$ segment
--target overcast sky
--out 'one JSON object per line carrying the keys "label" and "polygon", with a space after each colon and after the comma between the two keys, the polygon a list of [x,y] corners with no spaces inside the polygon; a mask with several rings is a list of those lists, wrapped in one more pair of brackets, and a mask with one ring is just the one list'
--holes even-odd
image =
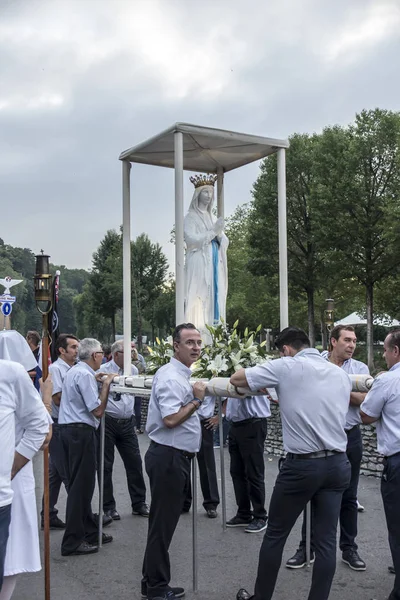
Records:
{"label": "overcast sky", "polygon": [[[108,228],[118,228],[122,220],[120,151],[141,142],[178,121],[285,139],[294,132],[314,132],[331,123],[348,124],[362,108],[400,109],[399,59],[400,55],[400,0],[160,0],[0,0],[0,177],[1,223],[0,236],[7,243],[50,253],[52,262],[70,267],[90,267],[92,254]],[[145,231],[153,241],[161,242],[173,268],[173,248],[168,239],[174,220],[173,170],[137,165],[132,168],[132,237]],[[248,201],[259,167],[256,163],[226,175],[225,192],[226,215],[231,214],[237,205]],[[192,184],[185,184],[185,208],[190,204]]]}

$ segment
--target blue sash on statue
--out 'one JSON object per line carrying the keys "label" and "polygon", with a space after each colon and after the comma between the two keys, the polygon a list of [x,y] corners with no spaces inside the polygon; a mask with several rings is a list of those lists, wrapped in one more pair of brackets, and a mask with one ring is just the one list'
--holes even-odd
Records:
{"label": "blue sash on statue", "polygon": [[219,243],[215,238],[212,242],[213,271],[214,293],[214,324],[220,320],[219,308],[218,295],[219,297],[218,290],[218,266],[219,260],[218,253]]}

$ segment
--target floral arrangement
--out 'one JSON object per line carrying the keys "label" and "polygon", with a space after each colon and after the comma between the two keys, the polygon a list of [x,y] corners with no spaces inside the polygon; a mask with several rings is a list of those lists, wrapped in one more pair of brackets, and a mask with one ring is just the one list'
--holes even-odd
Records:
{"label": "floral arrangement", "polygon": [[193,373],[194,377],[210,379],[217,376],[224,377],[229,377],[236,371],[242,368],[250,367],[263,362],[272,357],[268,355],[265,348],[267,342],[256,343],[256,336],[261,330],[260,324],[255,331],[249,331],[247,326],[241,338],[237,329],[239,321],[235,321],[231,331],[226,323],[222,322],[215,326],[206,326],[211,338],[211,343],[203,348],[200,358],[194,365],[194,369]]}
{"label": "floral arrangement", "polygon": [[[241,338],[237,329],[239,321],[235,321],[231,331],[224,321],[215,326],[206,326],[211,338],[211,342],[203,347],[199,360],[192,367],[194,377],[209,379],[217,376],[224,377],[229,377],[236,371],[242,368],[254,366],[274,357],[267,354],[265,347],[267,342],[256,343],[256,337],[262,328],[260,324],[255,331],[249,331],[247,326]],[[149,346],[150,355],[147,361],[147,372],[152,375],[162,366],[168,363],[174,352],[173,347],[172,336],[164,340],[156,339],[156,343],[151,350]]]}

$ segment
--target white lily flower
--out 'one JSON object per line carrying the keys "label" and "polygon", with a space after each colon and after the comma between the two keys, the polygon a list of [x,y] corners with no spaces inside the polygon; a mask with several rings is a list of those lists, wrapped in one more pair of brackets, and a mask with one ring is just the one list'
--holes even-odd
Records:
{"label": "white lily flower", "polygon": [[208,365],[208,369],[215,375],[217,375],[221,372],[226,371],[228,368],[228,364],[226,358],[220,354],[216,356],[215,356],[214,360],[210,361]]}

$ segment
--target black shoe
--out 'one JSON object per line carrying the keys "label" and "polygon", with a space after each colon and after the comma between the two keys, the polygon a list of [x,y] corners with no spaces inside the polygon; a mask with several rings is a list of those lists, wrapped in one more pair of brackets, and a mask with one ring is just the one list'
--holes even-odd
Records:
{"label": "black shoe", "polygon": [[173,593],[172,589],[171,589],[162,596],[159,596],[151,598],[151,600],[174,600],[178,597]]}
{"label": "black shoe", "polygon": [[245,519],[237,515],[230,519],[230,520],[226,521],[226,526],[229,527],[248,527],[250,524],[253,518]]}
{"label": "black shoe", "polygon": [[103,533],[102,536],[102,544],[107,544],[112,542],[113,540],[113,536],[105,533]]}
{"label": "black shoe", "polygon": [[[111,519],[117,521],[117,520],[121,520],[121,518],[119,514],[116,509],[112,509],[105,511],[105,515],[109,517],[111,517]],[[103,524],[104,526],[104,523]]]}
{"label": "black shoe", "polygon": [[[185,592],[184,588],[180,587],[171,587],[169,591],[170,592],[172,592],[173,596],[169,596],[167,600],[173,600],[173,598],[181,598],[185,596]],[[146,583],[142,582],[141,585],[141,596],[142,600],[146,600],[147,598],[147,587]]]}
{"label": "black shoe", "polygon": [[267,527],[267,523],[266,519],[260,519],[254,518],[245,530],[245,532],[250,533],[258,533],[264,531]]}
{"label": "black shoe", "polygon": [[246,589],[241,588],[238,592],[236,598],[236,600],[250,600],[255,597],[254,596],[249,594]]}
{"label": "black shoe", "polygon": [[149,517],[149,507],[147,504],[143,503],[142,505],[137,508],[132,510],[132,514],[144,517]]}
{"label": "black shoe", "polygon": [[[112,517],[111,517],[107,514],[103,514],[102,521],[103,519],[103,528],[109,526],[113,521]],[[93,513],[93,516],[94,520],[98,526],[99,518],[98,513]]]}
{"label": "black shoe", "polygon": [[[292,569],[298,569],[306,566],[307,562],[306,555],[306,551],[304,547],[300,547],[296,552],[286,563],[286,567]],[[311,551],[310,556],[310,564],[314,563],[315,559],[315,555],[313,551]]]}
{"label": "black shoe", "polygon": [[217,517],[217,513],[216,509],[206,509],[206,513],[208,518],[213,519]]}
{"label": "black shoe", "polygon": [[[51,519],[50,518],[49,526],[51,530],[58,530],[65,529],[66,527],[65,523],[60,519],[56,516]],[[44,522],[42,519],[41,524],[41,528],[43,531],[44,527]]]}
{"label": "black shoe", "polygon": [[187,507],[185,505],[182,509],[181,514],[186,514],[190,512],[190,510],[191,506]]}
{"label": "black shoe", "polygon": [[353,549],[342,552],[342,561],[348,565],[352,569],[358,571],[366,571],[366,564],[360,557],[357,551]]}
{"label": "black shoe", "polygon": [[88,554],[97,553],[98,551],[98,547],[97,545],[88,543],[89,542],[83,541],[78,547],[75,551],[69,552],[65,552],[61,551],[62,556],[84,555]]}
{"label": "black shoe", "polygon": [[388,566],[388,569],[389,573],[394,574],[395,574],[395,570],[394,566]]}

